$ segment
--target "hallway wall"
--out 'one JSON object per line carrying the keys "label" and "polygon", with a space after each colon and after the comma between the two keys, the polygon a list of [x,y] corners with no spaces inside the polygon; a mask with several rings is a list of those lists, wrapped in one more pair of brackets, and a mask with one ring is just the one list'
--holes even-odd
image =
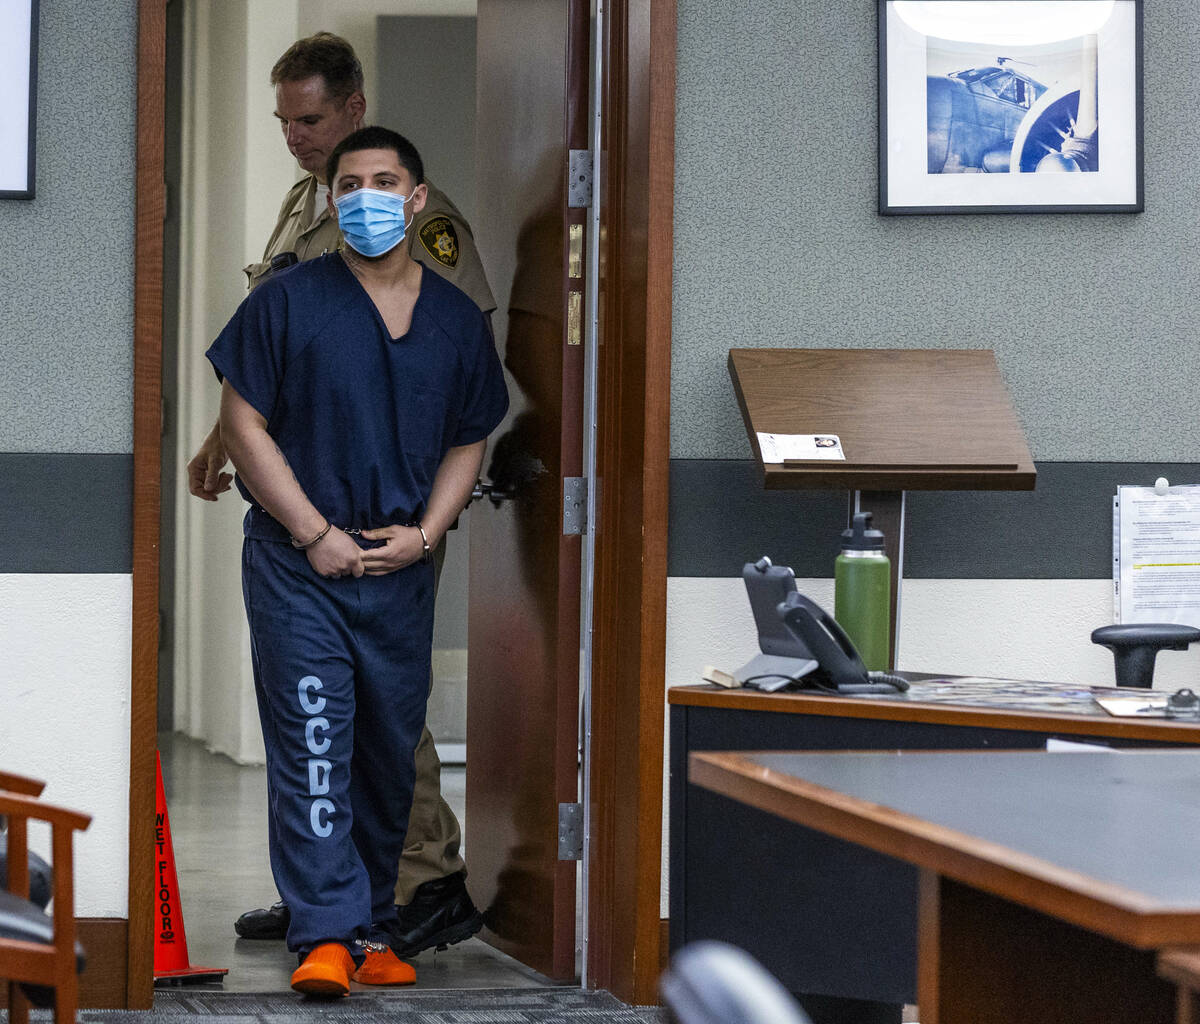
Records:
{"label": "hallway wall", "polygon": [[[180,267],[181,295],[178,381],[174,389],[178,414],[177,466],[184,466],[216,419],[220,389],[203,353],[247,293],[242,267],[261,258],[262,244],[272,231],[281,195],[296,178],[296,168],[273,122],[274,97],[268,81],[269,68],[296,37],[296,0],[228,0],[220,6],[191,2],[185,7],[184,41]],[[214,503],[201,502],[185,492],[183,470],[174,496],[176,526],[174,664],[176,728],[242,763],[262,763],[263,751],[250,672],[248,637],[242,606],[240,580],[241,521],[246,505],[234,491]]]}
{"label": "hallway wall", "polygon": [[[6,361],[0,379],[0,689],[5,699],[0,725],[0,757],[3,767],[47,780],[46,799],[92,814],[93,825],[76,839],[77,912],[84,917],[125,917],[127,890],[131,587],[133,240],[136,6],[134,0],[99,0],[83,5],[40,4],[36,141],[36,199],[0,201],[0,345]],[[48,853],[48,837],[39,830],[31,835],[34,846]]]}

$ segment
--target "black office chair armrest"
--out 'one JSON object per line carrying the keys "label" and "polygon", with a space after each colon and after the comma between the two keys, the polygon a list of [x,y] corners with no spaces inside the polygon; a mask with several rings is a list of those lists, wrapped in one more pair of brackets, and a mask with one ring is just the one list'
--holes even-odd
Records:
{"label": "black office chair armrest", "polygon": [[1200,629],[1184,625],[1165,623],[1134,623],[1105,626],[1095,629],[1091,635],[1092,641],[1111,650],[1114,655],[1117,686],[1148,688],[1152,686],[1156,655],[1161,650],[1183,651],[1192,643],[1200,639]]}
{"label": "black office chair armrest", "polygon": [[[52,946],[54,939],[54,930],[52,918],[36,905],[0,888],[0,939],[12,939]],[[22,983],[22,989],[35,1007],[46,1009],[54,1007],[54,991],[53,987]],[[75,945],[76,971],[81,974],[86,964],[84,947],[77,941]]]}
{"label": "black office chair armrest", "polygon": [[[29,900],[43,910],[49,904],[52,894],[52,870],[50,865],[41,857],[30,849],[28,853],[29,875]],[[7,834],[0,832],[0,886],[8,878]]]}

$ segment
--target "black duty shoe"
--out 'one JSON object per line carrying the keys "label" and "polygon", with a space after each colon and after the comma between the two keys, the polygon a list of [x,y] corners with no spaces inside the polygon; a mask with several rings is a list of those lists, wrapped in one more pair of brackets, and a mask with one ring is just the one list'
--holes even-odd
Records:
{"label": "black duty shoe", "polygon": [[281,940],[285,938],[290,922],[290,911],[286,903],[281,900],[270,907],[251,910],[243,914],[235,921],[234,928],[238,936],[246,939],[263,940]]}
{"label": "black duty shoe", "polygon": [[411,903],[397,907],[398,920],[392,927],[392,948],[400,957],[411,957],[426,949],[433,948],[440,950],[471,937],[482,928],[483,919],[466,889],[464,871],[424,883],[417,888]]}

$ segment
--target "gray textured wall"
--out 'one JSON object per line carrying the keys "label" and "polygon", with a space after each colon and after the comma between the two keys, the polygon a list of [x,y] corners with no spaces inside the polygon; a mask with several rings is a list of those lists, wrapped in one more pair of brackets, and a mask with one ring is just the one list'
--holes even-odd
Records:
{"label": "gray textured wall", "polygon": [[672,416],[672,456],[679,458],[749,458],[750,451],[725,367],[730,347],[994,347],[1037,460],[1198,462],[1200,446],[1200,355],[1194,310],[1200,273],[1195,187],[1200,141],[1192,123],[1200,98],[1194,55],[1200,51],[1200,8],[1191,0],[1161,0],[1145,6],[1145,214],[881,218],[877,214],[876,14],[873,0],[837,4],[822,0],[679,0]]}
{"label": "gray textured wall", "polygon": [[66,4],[42,0],[41,7],[38,82],[36,200],[0,200],[0,345],[4,357],[0,380],[0,452],[128,453],[132,448],[133,248],[136,0],[98,0]]}

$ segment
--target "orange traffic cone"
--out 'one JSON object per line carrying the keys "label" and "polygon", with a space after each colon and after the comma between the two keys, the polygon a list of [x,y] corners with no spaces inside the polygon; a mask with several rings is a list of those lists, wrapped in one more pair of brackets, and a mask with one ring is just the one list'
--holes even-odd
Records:
{"label": "orange traffic cone", "polygon": [[155,873],[156,929],[154,951],[154,979],[156,984],[178,984],[190,981],[221,979],[229,972],[226,968],[190,967],[166,801],[162,778],[161,761],[156,751]]}

